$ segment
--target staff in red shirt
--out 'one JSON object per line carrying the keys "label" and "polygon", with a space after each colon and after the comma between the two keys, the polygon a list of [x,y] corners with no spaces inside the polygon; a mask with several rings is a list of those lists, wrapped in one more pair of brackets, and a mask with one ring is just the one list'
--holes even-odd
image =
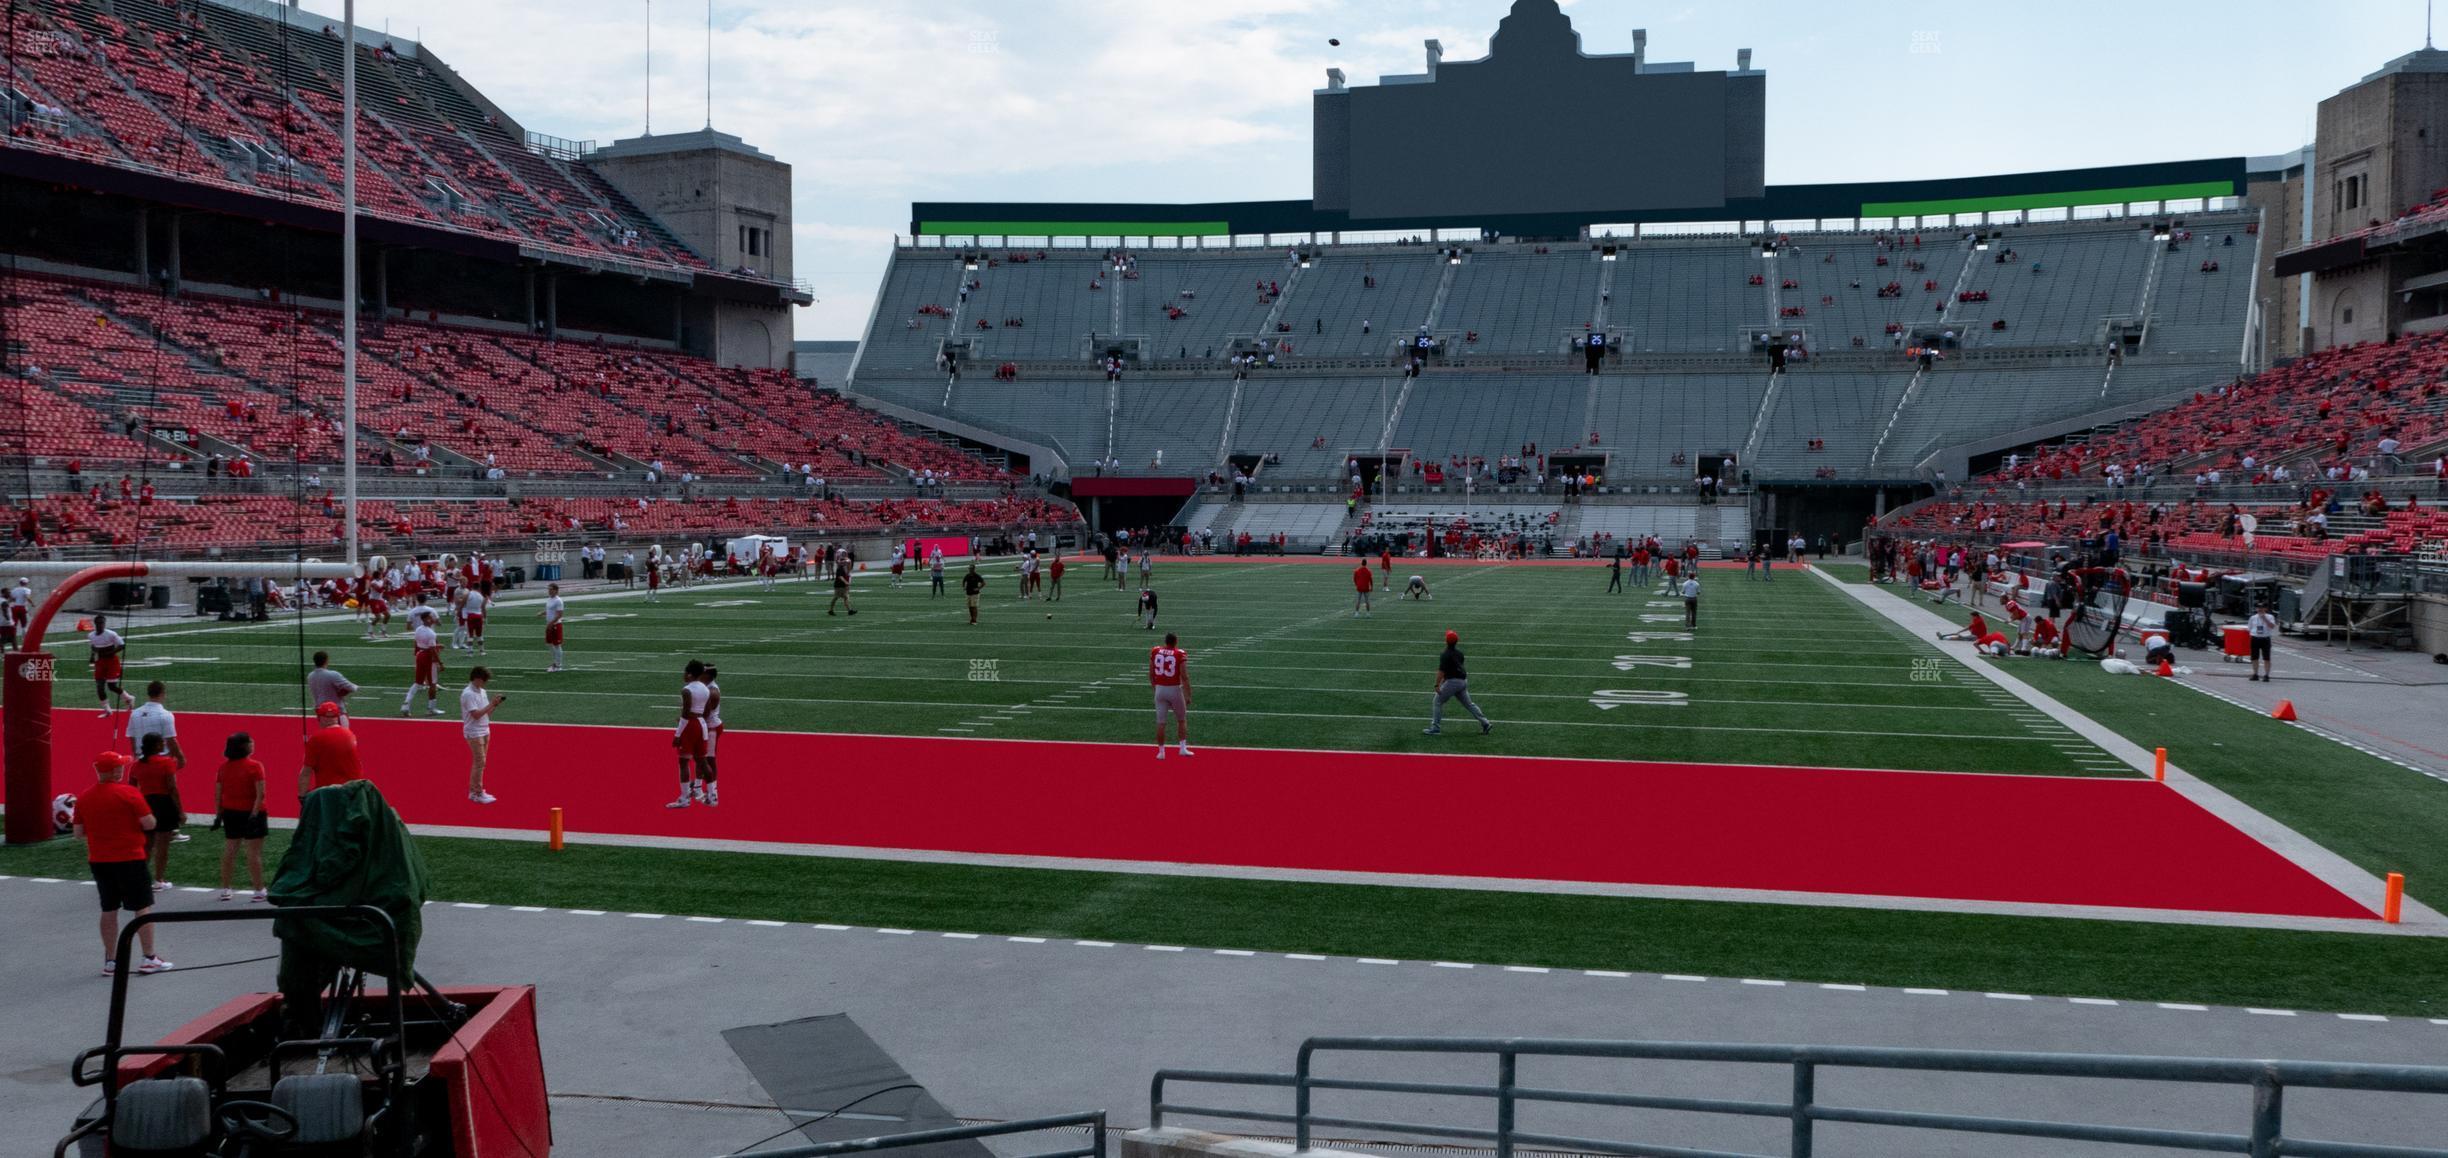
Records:
{"label": "staff in red shirt", "polygon": [[[1156,754],[1158,761],[1165,758],[1167,716],[1177,723],[1179,754],[1188,758],[1196,754],[1188,747],[1186,714],[1189,706],[1191,690],[1186,668],[1186,654],[1178,645],[1177,634],[1168,632],[1162,645],[1151,648],[1149,666],[1156,716]],[[1359,570],[1364,574],[1369,570],[1364,562]]]}
{"label": "staff in red shirt", "polygon": [[1064,561],[1057,548],[1057,552],[1050,562],[1048,569],[1049,590],[1047,597],[1048,602],[1060,601],[1062,593],[1062,579],[1065,569]]}
{"label": "staff in red shirt", "polygon": [[[115,973],[120,910],[142,916],[152,907],[153,885],[147,866],[147,836],[156,822],[142,795],[124,781],[128,758],[115,751],[105,751],[94,759],[97,783],[76,798],[75,834],[87,844],[89,871],[96,885],[100,907],[99,930],[104,949],[103,974]],[[155,973],[174,967],[156,954],[153,930],[149,924],[136,931],[144,954],[138,972]]]}
{"label": "staff in red shirt", "polygon": [[250,733],[236,732],[225,741],[225,762],[216,772],[216,809],[225,839],[220,866],[220,901],[232,901],[232,876],[236,856],[243,848],[253,886],[252,902],[267,901],[261,849],[267,830],[265,768],[252,757],[254,747]]}
{"label": "staff in red shirt", "polygon": [[148,855],[151,861],[154,891],[171,889],[167,861],[173,839],[185,818],[176,779],[177,762],[163,753],[165,742],[160,734],[148,733],[141,737],[140,757],[129,777],[146,803],[156,823],[147,830]]}
{"label": "staff in red shirt", "polygon": [[1365,560],[1352,572],[1356,592],[1353,617],[1373,617],[1373,610],[1371,606],[1371,595],[1374,585],[1374,575]]}
{"label": "staff in red shirt", "polygon": [[304,742],[304,758],[298,777],[298,791],[301,798],[317,789],[346,783],[363,778],[356,737],[343,720],[337,703],[318,704],[316,712],[318,730]]}

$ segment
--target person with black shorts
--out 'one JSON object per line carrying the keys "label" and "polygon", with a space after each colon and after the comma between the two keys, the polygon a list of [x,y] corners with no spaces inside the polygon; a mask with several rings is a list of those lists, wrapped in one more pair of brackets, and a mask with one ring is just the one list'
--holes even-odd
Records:
{"label": "person with black shorts", "polygon": [[853,616],[858,613],[851,601],[852,558],[848,550],[844,549],[838,556],[833,576],[833,594],[828,603],[827,615],[832,616],[836,614],[834,609],[837,604]]}
{"label": "person with black shorts", "polygon": [[2271,682],[2273,669],[2272,651],[2274,637],[2278,629],[2277,618],[2267,604],[2261,604],[2244,623],[2248,634],[2249,656],[2252,672],[2248,681]]}
{"label": "person with black shorts", "polygon": [[225,840],[221,860],[219,901],[233,900],[232,881],[236,859],[243,851],[253,888],[252,902],[267,901],[261,845],[267,834],[267,793],[264,766],[253,758],[254,745],[249,733],[237,732],[228,737],[224,747],[225,761],[216,774],[216,810]]}
{"label": "person with black shorts", "polygon": [[[96,886],[100,907],[99,930],[104,949],[103,975],[115,974],[120,911],[142,916],[150,910],[155,889],[147,865],[147,837],[157,822],[141,794],[124,780],[129,760],[117,751],[103,751],[94,760],[97,783],[76,798],[74,833],[87,844],[89,871]],[[136,932],[144,954],[138,972],[151,974],[174,968],[172,963],[157,956],[153,927],[148,923]]]}
{"label": "person with black shorts", "polygon": [[142,736],[139,757],[130,775],[133,784],[143,798],[155,822],[147,831],[147,842],[154,890],[163,891],[174,886],[168,878],[168,855],[178,830],[186,821],[176,781],[177,763],[164,753],[165,741],[159,733]]}

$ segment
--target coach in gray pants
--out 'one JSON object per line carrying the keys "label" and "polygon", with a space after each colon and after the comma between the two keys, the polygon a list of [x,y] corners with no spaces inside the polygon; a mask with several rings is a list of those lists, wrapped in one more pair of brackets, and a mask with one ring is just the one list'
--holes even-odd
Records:
{"label": "coach in gray pants", "polygon": [[1445,635],[1446,647],[1440,658],[1430,726],[1423,730],[1426,735],[1441,735],[1441,716],[1447,700],[1456,700],[1480,723],[1483,734],[1492,730],[1492,724],[1469,697],[1467,689],[1468,681],[1463,655],[1458,648],[1458,633],[1450,630]]}

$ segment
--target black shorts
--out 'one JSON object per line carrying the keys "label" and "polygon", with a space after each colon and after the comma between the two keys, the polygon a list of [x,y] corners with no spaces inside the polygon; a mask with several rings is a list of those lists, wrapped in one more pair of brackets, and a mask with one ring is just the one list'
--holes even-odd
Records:
{"label": "black shorts", "polygon": [[218,813],[219,823],[226,840],[234,841],[256,839],[263,839],[267,834],[269,817],[265,813],[248,810],[221,809]]}
{"label": "black shorts", "polygon": [[186,816],[176,797],[162,795],[147,795],[145,799],[156,821],[154,834],[167,835],[183,825]]}
{"label": "black shorts", "polygon": [[139,913],[153,905],[152,880],[147,863],[143,860],[111,862],[89,862],[89,870],[96,885],[100,911],[107,913],[119,910]]}
{"label": "black shorts", "polygon": [[2265,660],[2271,658],[2272,650],[2272,640],[2268,637],[2250,637],[2249,642],[2249,658],[2255,660]]}

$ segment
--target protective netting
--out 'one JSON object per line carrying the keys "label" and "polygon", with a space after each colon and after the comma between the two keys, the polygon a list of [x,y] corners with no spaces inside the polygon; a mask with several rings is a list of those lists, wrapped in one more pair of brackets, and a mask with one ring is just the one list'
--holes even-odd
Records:
{"label": "protective netting", "polygon": [[2074,588],[2062,593],[2072,606],[2064,636],[2070,646],[2095,656],[2106,656],[2113,652],[2131,587],[2130,577],[2122,569],[2086,568],[2063,573],[2058,581]]}

